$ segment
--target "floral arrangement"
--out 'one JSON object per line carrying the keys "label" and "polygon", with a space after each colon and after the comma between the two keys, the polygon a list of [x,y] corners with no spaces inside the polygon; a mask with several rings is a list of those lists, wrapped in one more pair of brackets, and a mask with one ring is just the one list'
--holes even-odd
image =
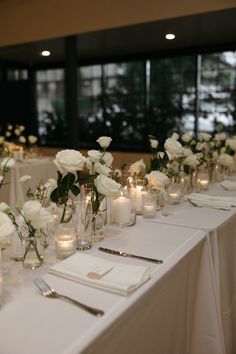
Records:
{"label": "floral arrangement", "polygon": [[4,158],[1,163],[0,167],[2,171],[2,175],[0,175],[0,190],[1,188],[4,183],[5,178],[8,173],[9,172],[11,168],[15,166],[15,160],[12,158]]}

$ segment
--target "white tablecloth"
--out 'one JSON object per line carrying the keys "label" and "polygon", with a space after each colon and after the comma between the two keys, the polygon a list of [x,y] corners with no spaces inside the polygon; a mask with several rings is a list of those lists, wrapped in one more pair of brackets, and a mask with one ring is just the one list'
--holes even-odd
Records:
{"label": "white tablecloth", "polygon": [[22,162],[17,162],[15,166],[9,173],[6,180],[7,183],[1,188],[0,195],[0,201],[3,201],[8,204],[13,208],[17,202],[21,202],[26,200],[25,192],[27,187],[18,180],[24,175],[29,175],[33,178],[30,182],[33,192],[39,183],[42,179],[45,183],[48,178],[57,178],[56,168],[51,158],[43,157],[41,158],[27,159]]}
{"label": "white tablecloth", "polygon": [[[47,274],[45,278],[56,290],[90,305],[103,309],[105,313],[104,317],[97,318],[74,306],[61,300],[45,298],[38,293],[31,280],[35,277],[46,272],[48,266],[55,262],[54,250],[49,250],[45,265],[36,271],[24,270],[20,263],[6,264],[4,290],[5,305],[1,308],[0,323],[0,353],[5,354],[113,354],[186,354],[224,354],[224,347],[221,324],[217,309],[216,293],[209,252],[209,247],[204,231],[155,223],[147,223],[141,219],[133,228],[109,228],[106,232],[106,239],[87,252],[105,259],[132,264],[142,264],[149,265],[151,270],[151,279],[127,297],[110,293]],[[163,259],[163,265],[157,265],[139,260],[124,258],[102,253],[97,250],[98,246],[123,249],[130,252]]]}
{"label": "white tablecloth", "polygon": [[[219,313],[221,315],[225,346],[225,352],[228,354],[236,353],[236,339],[234,333],[236,322],[236,207],[229,211],[218,210],[207,207],[196,207],[186,202],[184,202],[179,205],[175,206],[174,214],[166,217],[159,214],[157,218],[152,220],[155,223],[162,223],[170,225],[200,229],[207,231],[209,245],[211,252],[211,259],[213,267],[216,287],[216,291]],[[213,195],[236,197],[236,192],[222,190],[224,189],[217,184],[209,188],[206,193]]]}

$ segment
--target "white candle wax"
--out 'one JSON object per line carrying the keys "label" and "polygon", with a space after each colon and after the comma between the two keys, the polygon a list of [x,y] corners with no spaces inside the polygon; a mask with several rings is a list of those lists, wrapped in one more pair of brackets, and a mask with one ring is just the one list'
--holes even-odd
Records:
{"label": "white candle wax", "polygon": [[131,219],[131,200],[123,196],[120,196],[120,197],[114,200],[113,203],[113,221],[118,224],[123,225],[130,223]]}
{"label": "white candle wax", "polygon": [[136,189],[136,204],[135,202],[136,208],[136,212],[138,213],[142,213],[143,201],[143,196],[148,194],[147,193],[147,192],[142,190],[143,188],[143,186],[137,186]]}
{"label": "white candle wax", "polygon": [[156,215],[156,209],[154,205],[144,205],[143,208],[143,217],[155,217]]}
{"label": "white candle wax", "polygon": [[200,180],[200,185],[202,189],[208,189],[209,184],[209,180]]}
{"label": "white candle wax", "polygon": [[181,193],[177,192],[170,192],[169,195],[169,202],[174,204],[178,204],[180,201],[181,197]]}
{"label": "white candle wax", "polygon": [[69,256],[73,254],[74,253],[76,248],[75,243],[75,236],[71,235],[57,235],[55,239],[55,245],[57,253],[57,256],[60,258],[64,258]]}

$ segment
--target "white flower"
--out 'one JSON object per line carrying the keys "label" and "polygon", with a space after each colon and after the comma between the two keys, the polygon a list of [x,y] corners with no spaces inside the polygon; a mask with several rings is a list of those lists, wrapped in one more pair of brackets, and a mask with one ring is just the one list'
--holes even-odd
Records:
{"label": "white flower", "polygon": [[109,152],[107,152],[103,154],[102,160],[107,166],[111,166],[113,161],[113,157],[111,153]]}
{"label": "white flower", "polygon": [[122,176],[122,173],[120,169],[115,169],[113,173],[115,177],[117,177],[118,178]]}
{"label": "white flower", "polygon": [[234,160],[233,157],[227,154],[224,153],[220,155],[219,158],[220,162],[223,166],[228,167],[232,166],[234,164]]}
{"label": "white flower", "polygon": [[191,134],[190,134],[186,132],[186,133],[183,134],[181,138],[185,143],[191,142],[190,141],[192,138]]}
{"label": "white flower", "polygon": [[0,212],[0,247],[3,248],[11,244],[11,236],[15,229],[13,224],[11,220],[6,214],[1,211]]}
{"label": "white flower", "polygon": [[149,140],[150,142],[151,148],[155,149],[156,148],[158,147],[158,141],[155,139],[151,139]]}
{"label": "white flower", "polygon": [[26,144],[26,138],[24,136],[20,136],[19,138],[19,142],[24,144],[25,142]]}
{"label": "white flower", "polygon": [[0,205],[0,211],[3,212],[9,209],[11,208],[8,206],[9,205],[4,202],[1,202]]}
{"label": "white flower", "polygon": [[9,131],[8,131],[5,133],[6,137],[10,137],[11,136],[11,132]]}
{"label": "white flower", "polygon": [[146,166],[142,158],[141,160],[139,160],[130,165],[129,170],[128,168],[128,172],[131,174],[132,178],[134,175],[143,174],[145,172]]}
{"label": "white flower", "polygon": [[8,124],[7,128],[8,130],[12,130],[13,129],[13,125],[9,124]]}
{"label": "white flower", "polygon": [[111,169],[108,166],[104,165],[97,161],[94,165],[94,172],[99,173],[97,174],[102,174],[107,176],[111,173]]}
{"label": "white flower", "polygon": [[28,138],[29,143],[31,144],[35,144],[37,142],[38,138],[37,137],[33,135],[29,135]]}
{"label": "white flower", "polygon": [[183,151],[183,155],[187,157],[188,156],[192,155],[193,153],[191,149],[189,148],[185,148],[184,146]]}
{"label": "white flower", "polygon": [[10,169],[15,166],[15,160],[13,158],[9,158],[7,157],[3,159],[1,163],[1,168],[2,170],[6,170]]}
{"label": "white flower", "polygon": [[234,139],[227,139],[226,142],[226,146],[229,146],[231,150],[236,151],[236,140]]}
{"label": "white flower", "polygon": [[157,157],[163,159],[165,154],[163,151],[159,151],[157,154]]}
{"label": "white flower", "polygon": [[20,125],[19,128],[22,133],[25,129],[25,126],[24,125]]}
{"label": "white flower", "polygon": [[213,160],[217,161],[217,160],[219,156],[219,155],[218,151],[214,151],[212,155],[213,159]]}
{"label": "white flower", "polygon": [[207,133],[202,132],[201,131],[200,136],[204,141],[208,142],[211,138],[212,136],[211,135]]}
{"label": "white flower", "polygon": [[51,178],[49,178],[44,184],[45,192],[45,196],[48,200],[49,199],[51,194],[53,190],[57,188],[57,181],[55,179]]}
{"label": "white flower", "polygon": [[179,142],[175,139],[171,138],[167,138],[169,139],[166,139],[164,146],[166,150],[166,152],[170,160],[180,157],[183,155],[183,148],[180,142]]}
{"label": "white flower", "polygon": [[71,149],[67,149],[61,151],[56,154],[56,157],[54,161],[53,161],[58,169],[62,174],[65,173],[73,173],[77,171],[82,170],[85,162],[85,157],[78,151]]}
{"label": "white flower", "polygon": [[196,146],[196,150],[198,151],[202,151],[205,147],[205,144],[203,143],[198,142]]}
{"label": "white flower", "polygon": [[5,140],[5,137],[4,136],[0,136],[0,144],[3,144]]}
{"label": "white flower", "polygon": [[31,180],[33,178],[29,175],[23,175],[20,179],[19,181],[22,183],[25,183]]}
{"label": "white flower", "polygon": [[94,183],[96,187],[98,192],[103,195],[106,196],[110,197],[117,196],[119,190],[121,186],[120,184],[116,182],[112,179],[104,175],[98,175],[94,181]]}
{"label": "white flower", "polygon": [[45,226],[48,222],[52,220],[52,216],[51,215],[47,209],[43,208],[40,202],[34,200],[32,201],[28,201],[24,203],[22,210],[22,212],[27,221],[29,221],[34,228],[36,229],[40,229],[40,228]]}
{"label": "white flower", "polygon": [[219,133],[216,133],[214,137],[215,140],[218,141],[224,141],[226,138],[226,134],[223,132]]}
{"label": "white flower", "polygon": [[89,150],[88,153],[89,158],[92,163],[96,163],[95,162],[100,160],[102,155],[102,153],[100,151],[96,150]]}
{"label": "white flower", "polygon": [[110,144],[112,140],[112,138],[111,137],[103,136],[102,137],[98,137],[100,138],[96,140],[103,149],[106,149]]}
{"label": "white flower", "polygon": [[16,128],[14,131],[15,135],[19,136],[21,133],[20,129]]}
{"label": "white flower", "polygon": [[178,134],[174,132],[171,136],[170,138],[176,140],[180,139],[179,138],[179,134]]}
{"label": "white flower", "polygon": [[192,155],[187,156],[183,162],[183,164],[191,167],[194,169],[200,164],[200,162],[197,155],[196,154],[192,154]]}
{"label": "white flower", "polygon": [[147,179],[150,186],[155,189],[158,190],[164,189],[165,187],[169,182],[169,178],[163,173],[159,171],[152,171],[144,177],[148,178]]}
{"label": "white flower", "polygon": [[0,176],[0,183],[3,181],[4,177],[2,176]]}

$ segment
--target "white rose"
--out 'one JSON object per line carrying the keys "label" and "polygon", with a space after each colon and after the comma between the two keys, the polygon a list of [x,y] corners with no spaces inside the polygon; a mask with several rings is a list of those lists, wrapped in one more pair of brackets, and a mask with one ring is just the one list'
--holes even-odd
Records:
{"label": "white rose", "polygon": [[4,136],[0,136],[0,144],[3,144],[5,140],[5,137]]}
{"label": "white rose", "polygon": [[152,171],[144,177],[148,178],[147,179],[150,186],[155,189],[158,190],[164,189],[165,187],[169,182],[169,178],[163,173],[159,171]]}
{"label": "white rose", "polygon": [[191,142],[190,141],[192,138],[191,134],[190,134],[186,132],[186,133],[183,134],[181,138],[185,143]]}
{"label": "white rose", "polygon": [[106,149],[110,144],[112,140],[112,138],[111,137],[103,136],[102,137],[98,137],[100,138],[96,140],[103,149]]}
{"label": "white rose", "polygon": [[166,150],[166,152],[170,160],[174,159],[175,158],[181,157],[183,154],[183,148],[181,144],[181,143],[176,140],[172,138],[167,138],[169,139],[166,139],[164,146]]}
{"label": "white rose", "polygon": [[220,150],[220,153],[223,154],[225,153],[226,149],[226,147],[222,147]]}
{"label": "white rose", "polygon": [[50,221],[52,220],[52,217],[48,210],[47,210],[41,206],[40,202],[33,200],[35,201],[28,201],[24,203],[22,210],[22,212],[27,221],[29,221],[34,228],[38,229],[44,226]]}
{"label": "white rose", "polygon": [[9,205],[4,202],[1,202],[0,205],[0,211],[3,212],[7,210],[8,209],[10,209],[10,207],[8,206]]}
{"label": "white rose", "polygon": [[26,144],[26,138],[24,136],[20,136],[19,138],[19,142],[24,144],[25,142]]}
{"label": "white rose", "polygon": [[25,130],[25,126],[24,125],[20,125],[19,128],[21,132]]}
{"label": "white rose", "polygon": [[112,179],[104,175],[100,175],[95,178],[94,183],[99,193],[105,196],[114,197],[112,196],[117,196],[119,190],[121,186],[120,184],[116,182]]}
{"label": "white rose", "polygon": [[198,151],[202,151],[205,147],[204,143],[202,143],[198,142],[196,146],[196,150]]}
{"label": "white rose", "polygon": [[180,139],[179,138],[179,134],[178,134],[174,132],[171,136],[170,138],[176,140]]}
{"label": "white rose", "polygon": [[107,153],[103,154],[102,161],[104,161],[107,166],[111,166],[113,161],[113,157],[111,153],[109,152],[105,152]]}
{"label": "white rose", "polygon": [[94,165],[94,172],[99,173],[97,174],[102,174],[107,176],[111,173],[111,169],[107,166],[100,163],[101,162],[96,162]]}
{"label": "white rose", "polygon": [[15,160],[12,158],[7,158],[9,157],[5,158],[4,158],[1,163],[1,168],[2,170],[6,170],[10,169],[15,166]]}
{"label": "white rose", "polygon": [[234,160],[232,156],[229,155],[224,153],[225,154],[221,154],[219,157],[220,162],[223,166],[228,167],[232,166],[234,164]]}
{"label": "white rose", "polygon": [[85,162],[85,157],[78,151],[71,149],[67,149],[61,151],[57,153],[54,162],[59,171],[63,174],[64,173],[69,173],[67,172],[73,173],[77,171],[82,170]]}
{"label": "white rose", "polygon": [[143,174],[145,172],[146,166],[142,158],[141,160],[139,160],[130,165],[129,170],[128,168],[128,172],[131,174],[132,178],[133,176],[139,174]]}
{"label": "white rose", "polygon": [[192,155],[193,153],[191,149],[189,148],[183,148],[183,155],[187,157],[188,156]]}
{"label": "white rose", "polygon": [[212,136],[211,135],[207,133],[202,132],[201,131],[200,136],[204,141],[208,142],[211,138]]}
{"label": "white rose", "polygon": [[100,160],[102,155],[102,153],[100,151],[96,150],[89,150],[88,153],[89,158],[92,163],[96,163],[95,162]]}
{"label": "white rose", "polygon": [[29,135],[28,138],[29,143],[31,144],[35,144],[37,142],[38,138],[37,137],[33,135]]}
{"label": "white rose", "polygon": [[3,248],[11,244],[11,236],[15,229],[15,228],[11,220],[6,214],[1,211],[0,212],[0,247]]}
{"label": "white rose", "polygon": [[31,180],[33,178],[29,175],[23,175],[20,179],[19,181],[22,183],[25,183]]}
{"label": "white rose", "polygon": [[15,135],[19,136],[21,133],[20,129],[16,128],[14,131]]}
{"label": "white rose", "polygon": [[191,155],[185,158],[185,161],[184,159],[183,164],[191,167],[195,169],[200,163],[200,162],[197,155],[193,154],[194,155]]}
{"label": "white rose", "polygon": [[219,155],[218,151],[214,151],[212,155],[212,156],[215,161],[218,159]]}
{"label": "white rose", "polygon": [[163,151],[159,151],[157,154],[157,157],[163,159],[165,154]]}
{"label": "white rose", "polygon": [[236,151],[236,140],[234,139],[227,139],[226,142],[226,146],[229,146],[231,150]]}
{"label": "white rose", "polygon": [[223,132],[219,133],[216,133],[214,137],[215,140],[218,141],[224,141],[226,138],[226,134]]}
{"label": "white rose", "polygon": [[50,178],[44,183],[45,193],[45,197],[49,199],[51,194],[53,190],[57,188],[57,181],[55,179],[51,178]]}
{"label": "white rose", "polygon": [[155,149],[156,148],[158,147],[158,141],[155,139],[151,139],[149,140],[150,142],[151,148]]}
{"label": "white rose", "polygon": [[8,130],[12,130],[13,129],[13,125],[9,124],[8,124],[7,128]]}
{"label": "white rose", "polygon": [[8,131],[5,133],[6,137],[10,137],[11,136],[11,132]]}

